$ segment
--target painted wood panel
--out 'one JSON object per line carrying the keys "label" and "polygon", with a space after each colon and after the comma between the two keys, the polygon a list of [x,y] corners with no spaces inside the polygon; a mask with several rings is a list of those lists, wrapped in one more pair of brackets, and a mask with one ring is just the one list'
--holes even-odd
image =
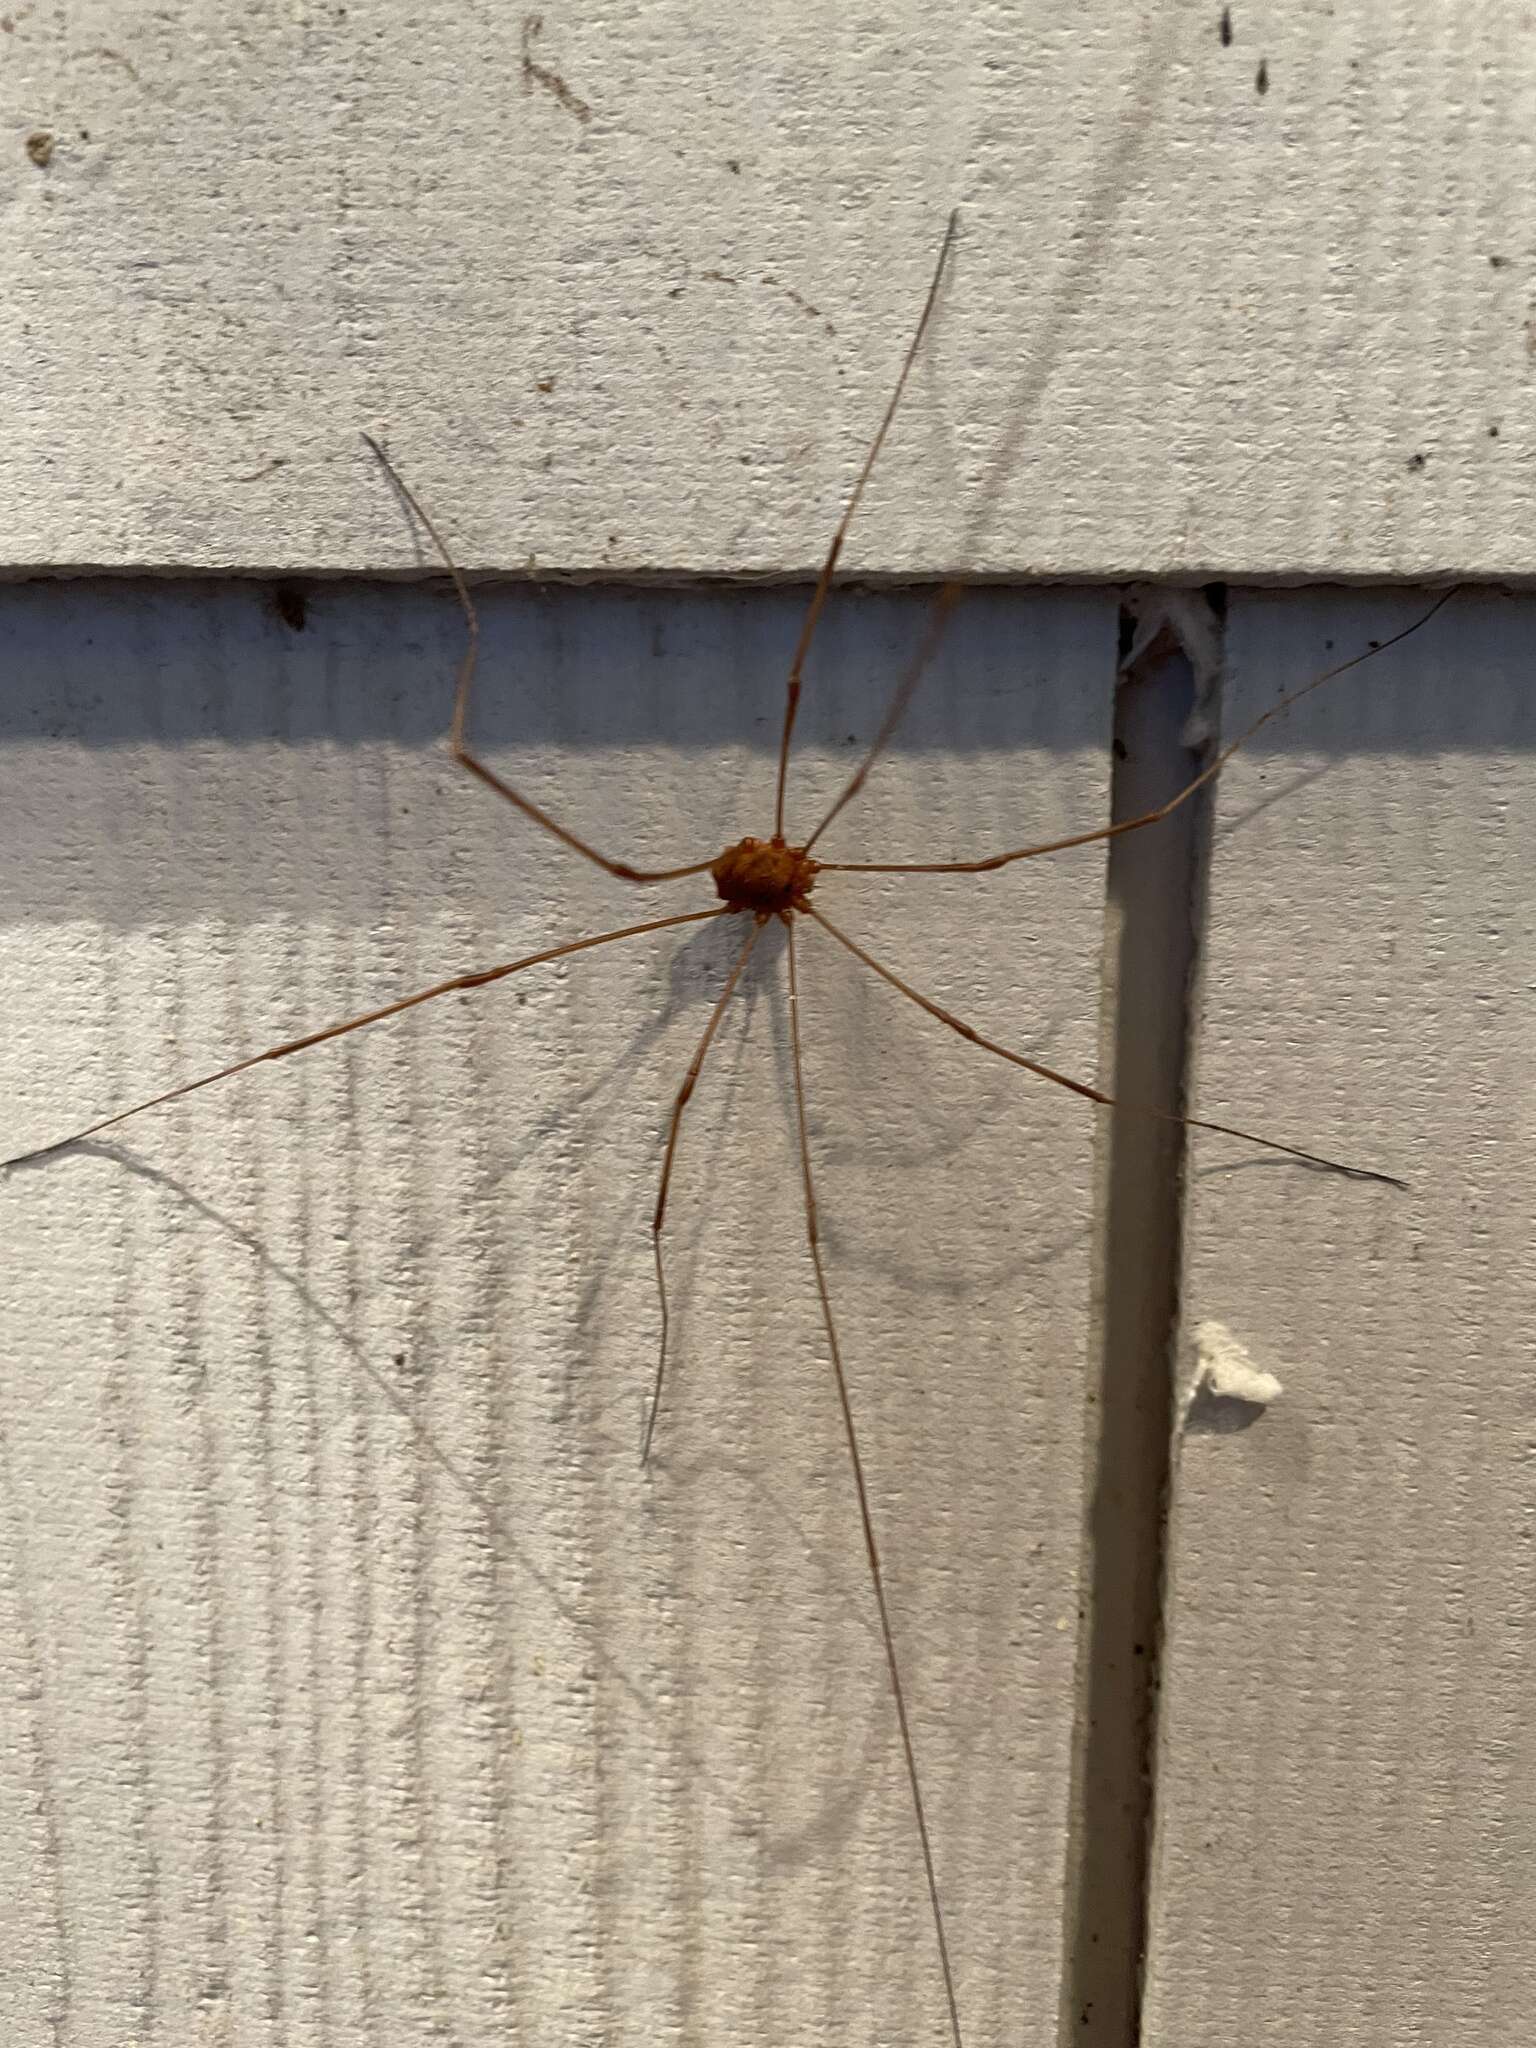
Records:
{"label": "painted wood panel", "polygon": [[[782,956],[770,936],[723,1028],[685,1126],[669,1228],[676,1354],[652,1472],[637,1457],[658,1332],[648,1230],[667,1111],[738,940],[707,924],[570,959],[241,1077],[4,1177],[5,1860],[15,1884],[5,2008],[13,2037],[114,2045],[150,2033],[238,2042],[747,2040],[943,2040],[944,2005],[794,1177]],[[321,589],[296,632],[252,585],[36,584],[6,593],[8,639],[22,654],[6,732],[8,1150],[398,992],[711,892],[624,889],[544,838],[450,764],[440,742],[460,628],[451,599],[427,591]],[[811,1128],[836,1305],[863,1434],[970,2038],[1021,2038],[1054,2008],[1060,1934],[1093,1186],[1091,1112],[946,1033],[811,930],[803,942]],[[799,595],[547,592],[489,599],[482,731],[496,767],[631,860],[688,858],[770,818],[779,707]],[[1102,818],[1116,612],[1102,597],[992,593],[965,610],[899,745],[826,847],[910,857],[1088,826]],[[826,907],[900,971],[989,1033],[1077,1072],[1095,1063],[1102,853],[962,881],[824,877]],[[839,603],[813,674],[791,816],[807,817],[856,760],[926,609],[915,596]]]}
{"label": "painted wood panel", "polygon": [[17,568],[403,570],[414,554],[357,436],[383,433],[478,566],[506,573],[797,575],[814,563],[872,430],[951,207],[964,235],[933,348],[849,559],[866,573],[1283,578],[1531,575],[1536,524],[1531,322],[1536,301],[1536,38],[1528,5],[1391,0],[1344,10],[1317,0],[1118,0],[1071,11],[1014,0],[840,8],[799,0],[734,12],[693,0],[616,10],[447,0],[433,7],[84,0],[67,11],[16,5],[0,25],[0,114],[12,287],[0,303],[0,366],[11,407],[0,455],[4,561]]}

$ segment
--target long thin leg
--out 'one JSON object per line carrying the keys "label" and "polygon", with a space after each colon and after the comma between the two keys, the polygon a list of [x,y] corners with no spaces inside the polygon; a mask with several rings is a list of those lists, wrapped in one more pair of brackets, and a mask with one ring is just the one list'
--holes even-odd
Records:
{"label": "long thin leg", "polygon": [[822,1256],[809,1143],[794,925],[786,916],[789,1010],[797,1124],[806,1230],[858,1502],[864,1545],[876,1604],[924,1868],[954,2048],[963,2048],[962,2032],[932,1848],[861,1453],[833,1315],[828,1282]]}
{"label": "long thin leg", "polygon": [[786,689],[786,706],[779,753],[775,805],[775,836],[783,837],[786,787],[791,740],[802,690],[803,667],[828,597],[832,579],[854,516],[896,414],[936,304],[942,280],[958,228],[959,214],[957,209],[950,215],[922,312],[908,347],[889,403],[837,527],[811,597],[792,658]]}
{"label": "long thin leg", "polygon": [[660,1330],[656,1370],[643,1438],[641,1463],[648,1464],[661,1401],[667,1356],[669,1308],[665,1277],[661,1235],[683,1114],[692,1095],[717,1028],[766,922],[761,916],[754,923],[723,988],[711,1010],[705,1029],[674,1101],[652,1225],[653,1254],[660,1310]]}
{"label": "long thin leg", "polygon": [[830,862],[819,864],[826,871],[878,873],[975,873],[991,871],[1011,863],[1108,839],[1156,823],[1179,807],[1219,773],[1228,760],[1272,719],[1327,682],[1377,656],[1423,628],[1460,589],[1458,585],[1442,594],[1414,623],[1356,655],[1321,672],[1265,710],[1182,789],[1160,806],[1133,818],[1054,841],[1024,847],[969,861],[922,863]]}
{"label": "long thin leg", "polygon": [[804,849],[809,852],[839,813],[859,794],[871,770],[888,745],[905,714],[912,697],[933,659],[948,623],[949,617],[964,592],[964,585],[953,581],[944,584],[936,597],[922,642],[898,683],[876,737],[857,769],[804,843]]}
{"label": "long thin leg", "polygon": [[916,990],[813,907],[807,905],[807,911],[823,929],[880,978],[969,1042],[1031,1073],[1052,1082],[1097,1105],[1230,1137],[1352,1178],[1376,1181],[1407,1192],[1407,1183],[1386,1173],[1330,1159],[1238,1128],[1122,1100],[986,1038],[935,1001]]}
{"label": "long thin leg", "polygon": [[102,1119],[49,1144],[2,1161],[0,1167],[15,1166],[72,1145],[150,1109],[232,1077],[262,1063],[277,1060],[390,1017],[451,992],[484,986],[527,968],[625,938],[711,919],[726,913],[724,904],[716,908],[665,917],[574,940],[494,967],[457,976],[350,1019],[269,1048],[209,1074],[177,1086]]}
{"label": "long thin leg", "polygon": [[458,670],[449,745],[454,760],[554,837],[614,877],[633,883],[653,884],[707,872],[710,860],[662,870],[644,870],[613,860],[555,820],[547,812],[494,773],[469,750],[466,738],[468,706],[478,657],[479,619],[465,580],[440,531],[376,439],[365,431],[362,436],[404,502],[431,538],[451,579],[466,621],[466,645]]}

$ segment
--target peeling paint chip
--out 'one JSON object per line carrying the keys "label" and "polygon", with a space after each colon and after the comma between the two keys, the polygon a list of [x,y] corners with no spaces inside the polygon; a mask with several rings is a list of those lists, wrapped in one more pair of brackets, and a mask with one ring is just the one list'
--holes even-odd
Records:
{"label": "peeling paint chip", "polygon": [[1195,1326],[1194,1337],[1198,1369],[1195,1392],[1265,1407],[1275,1401],[1283,1392],[1281,1380],[1256,1365],[1247,1350],[1223,1323],[1208,1319]]}

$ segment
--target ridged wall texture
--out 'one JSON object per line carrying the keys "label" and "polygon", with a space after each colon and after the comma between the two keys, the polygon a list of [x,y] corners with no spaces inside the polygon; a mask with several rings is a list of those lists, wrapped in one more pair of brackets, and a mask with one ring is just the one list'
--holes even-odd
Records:
{"label": "ridged wall texture", "polygon": [[492,0],[229,9],[213,0],[80,0],[66,18],[14,8],[0,66],[12,287],[0,300],[0,371],[12,407],[0,459],[4,561],[67,568],[409,568],[413,553],[356,435],[385,434],[434,505],[451,508],[475,566],[610,575],[804,573],[861,456],[952,207],[963,236],[930,356],[849,559],[868,573],[1274,578],[1531,574],[1536,563],[1531,356],[1536,277],[1536,41],[1527,4],[1393,0],[1342,9],[1318,0],[1120,0],[1076,10],[1012,0],[842,8],[801,0],[723,12],[712,0],[531,12]]}
{"label": "ridged wall texture", "polygon": [[[651,1472],[637,1457],[658,1332],[648,1235],[667,1111],[740,937],[712,924],[614,944],[258,1069],[4,1179],[5,1865],[17,1875],[4,1999],[12,2038],[110,2044],[150,2033],[251,2042],[941,2039],[943,1998],[794,1177],[782,946],[769,934],[725,1023],[685,1123],[668,1229],[676,1356]],[[8,1149],[443,976],[712,897],[708,877],[644,892],[607,880],[451,767],[439,739],[460,632],[447,596],[322,589],[295,633],[254,587],[31,585],[6,599],[19,673],[9,706],[3,806],[18,918],[6,930]],[[979,2040],[1013,2037],[1055,1998],[1071,1688],[1094,1112],[958,1039],[801,926],[811,1128],[833,1292],[868,1460],[965,2008]],[[487,604],[485,736],[492,763],[630,860],[689,858],[770,822],[778,715],[796,596],[498,595]],[[991,594],[967,610],[898,747],[824,848],[900,858],[1054,835],[1102,817],[1115,610],[1100,598]],[[826,875],[818,894],[849,931],[981,1030],[1075,1072],[1094,1067],[1102,852],[1092,849],[994,876],[906,881]],[[829,620],[791,793],[802,822],[848,771],[927,609],[919,599],[857,598]]]}
{"label": "ridged wall texture", "polygon": [[[1265,1128],[1407,1180],[1406,1191],[1227,1159],[1202,1138],[1193,1157],[1186,1315],[1221,1322],[1284,1388],[1272,1410],[1193,1415],[1176,1482],[1148,2041],[1164,2048],[1205,2048],[1262,2029],[1277,2041],[1500,2043],[1529,2030],[1536,1826],[1536,1739],[1528,1709],[1536,1556],[1532,1415],[1536,1412],[1536,1093],[1531,1078],[1536,978],[1536,724],[1531,603],[1468,593],[1359,690],[1325,691],[1269,745],[1233,763],[1218,805],[1196,1108],[1263,1106]],[[1231,717],[1257,712],[1295,674],[1410,622],[1412,600],[1334,597],[1301,605],[1272,597],[1242,602],[1230,622]]]}
{"label": "ridged wall texture", "polygon": [[[1536,17],[1505,0],[926,6],[588,9],[81,2],[1,15],[0,825],[3,1156],[277,1038],[574,934],[709,897],[609,883],[452,768],[443,746],[462,625],[434,558],[359,437],[383,439],[479,583],[487,627],[476,729],[496,767],[628,860],[705,855],[768,824],[781,689],[805,592],[776,587],[815,569],[878,419],[953,208],[959,233],[928,341],[842,563],[876,593],[839,597],[810,669],[791,823],[858,758],[925,615],[894,579],[972,583],[942,659],[836,847],[942,857],[1098,826],[1136,777],[1110,737],[1125,580],[1177,584],[1221,731],[1423,610],[1422,584],[1473,581],[1420,635],[1308,698],[1235,760],[1214,801],[1199,983],[1149,972],[1145,1029],[1189,1042],[1196,1111],[1402,1177],[1407,1193],[1200,1140],[1158,1242],[1185,1231],[1173,1461],[1163,1642],[1106,1642],[1089,1513],[1131,1277],[1104,1260],[1126,1150],[1094,1111],[965,1045],[811,930],[803,937],[810,1124],[828,1254],[928,1792],[967,2042],[1129,2048],[1135,1972],[1090,2011],[1077,1873],[1113,1864],[1083,1839],[1084,1673],[1154,1659],[1155,1731],[1106,1691],[1122,1757],[1144,1744],[1155,1854],[1118,1926],[1148,1928],[1141,2037],[1161,2048],[1511,2042],[1531,2035],[1531,1753],[1532,597],[1536,560]],[[47,2048],[457,2041],[942,2044],[945,2012],[797,1195],[782,941],[762,943],[691,1103],[670,1215],[674,1371],[650,1473],[637,1458],[658,1327],[647,1234],[669,1105],[732,958],[724,926],[635,938],[429,1007],[190,1098],[0,1180],[0,2034]],[[897,970],[988,1034],[1079,1075],[1119,1072],[1133,1031],[1101,847],[971,880],[826,879],[823,901]],[[1265,1402],[1192,1387],[1198,1359],[1238,1360]],[[1090,1821],[1140,1854],[1142,1807]]]}

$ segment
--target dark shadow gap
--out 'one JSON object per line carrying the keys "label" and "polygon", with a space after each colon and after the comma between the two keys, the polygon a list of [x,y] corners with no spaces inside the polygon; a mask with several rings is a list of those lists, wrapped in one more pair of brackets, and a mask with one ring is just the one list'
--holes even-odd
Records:
{"label": "dark shadow gap", "polygon": [[[1134,2048],[1139,2036],[1154,1788],[1153,1774],[1172,1410],[1172,1359],[1178,1312],[1184,1133],[1148,1117],[1113,1117],[1098,1173],[1099,1244],[1094,1281],[1095,1355],[1088,1392],[1085,1472],[1088,1501],[1082,1567],[1059,2040],[1064,2048]],[[1184,1109],[1192,990],[1197,963],[1210,811],[1204,792],[1160,823],[1111,841],[1108,849],[1101,1066],[1106,1086],[1126,1099],[1174,1112]],[[1152,594],[1147,617],[1123,609],[1114,730],[1112,813],[1116,821],[1145,813],[1184,786],[1204,763],[1208,736],[1185,742],[1192,712],[1214,712],[1207,693],[1219,683],[1224,592]],[[1189,608],[1187,633],[1163,622],[1168,597]],[[1205,639],[1201,675],[1190,650]]]}

